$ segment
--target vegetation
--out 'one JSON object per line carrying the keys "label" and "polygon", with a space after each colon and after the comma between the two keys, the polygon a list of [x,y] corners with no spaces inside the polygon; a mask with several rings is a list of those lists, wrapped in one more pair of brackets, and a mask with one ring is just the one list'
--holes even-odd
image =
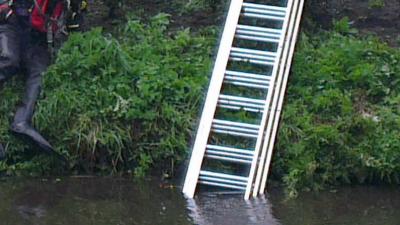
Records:
{"label": "vegetation", "polygon": [[[357,183],[400,183],[400,110],[399,106],[400,94],[400,50],[392,49],[373,38],[361,39],[351,36],[344,36],[336,31],[322,34],[317,38],[313,38],[303,35],[295,58],[293,72],[288,88],[287,102],[284,108],[283,117],[273,168],[275,177],[282,177],[291,195],[296,195],[296,190],[307,189],[320,189],[329,185]],[[350,29],[343,26],[344,22],[340,21],[341,25],[336,24],[338,31],[347,33]]]}
{"label": "vegetation", "polygon": [[[197,116],[210,66],[215,35],[205,35],[213,38],[205,38],[203,34],[193,35],[186,29],[170,36],[166,32],[169,17],[165,14],[160,14],[152,19],[147,26],[136,20],[130,20],[120,32],[120,40],[104,36],[99,28],[86,33],[73,35],[60,51],[56,63],[50,68],[45,77],[44,88],[44,95],[38,105],[33,124],[47,136],[57,150],[68,156],[72,165],[72,170],[82,172],[113,172],[135,170],[136,174],[141,175],[154,163],[171,165],[176,160],[182,160],[185,156],[193,129],[193,121]],[[31,151],[28,146],[11,136],[7,129],[16,102],[15,89],[21,89],[16,79],[1,92],[1,111],[4,116],[0,118],[2,143],[8,143],[8,159],[0,164],[2,169],[9,173],[25,171],[38,173],[51,172],[55,166],[47,162],[45,156],[38,157],[26,153]]]}
{"label": "vegetation", "polygon": [[[176,163],[186,158],[207,85],[217,36],[215,29],[207,29],[195,34],[186,29],[172,34],[167,31],[168,21],[167,14],[160,14],[145,24],[132,18],[119,31],[119,38],[105,34],[98,28],[86,33],[72,35],[69,40],[60,51],[56,62],[45,75],[44,92],[38,105],[33,124],[47,136],[57,150],[68,157],[71,163],[70,171],[77,173],[101,173],[105,174],[131,172],[141,176],[151,168],[160,166],[173,168]],[[302,34],[294,63],[273,163],[273,178],[283,181],[292,196],[299,190],[311,189],[316,190],[332,185],[356,183],[400,183],[400,96],[400,50],[393,49],[373,38],[358,38],[355,30],[350,28],[346,19],[335,23],[334,31],[311,35]],[[15,77],[0,93],[0,141],[6,144],[8,152],[7,160],[0,163],[0,170],[7,174],[45,174],[64,171],[57,162],[34,152],[29,145],[10,134],[8,127],[19,98],[15,93],[23,91],[21,79]],[[195,5],[206,1],[188,1]]]}
{"label": "vegetation", "polygon": [[384,0],[369,0],[368,2],[368,6],[371,8],[382,8],[386,5],[385,4]]}

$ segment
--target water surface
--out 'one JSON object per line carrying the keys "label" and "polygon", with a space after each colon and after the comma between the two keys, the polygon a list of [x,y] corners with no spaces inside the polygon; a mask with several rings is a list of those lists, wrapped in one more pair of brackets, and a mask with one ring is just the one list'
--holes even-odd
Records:
{"label": "water surface", "polygon": [[281,190],[272,190],[267,197],[262,197],[248,201],[244,201],[241,195],[235,195],[218,192],[203,192],[192,200],[183,198],[178,187],[152,180],[137,182],[127,179],[97,178],[66,178],[54,179],[6,179],[0,181],[0,224],[11,225],[39,225],[43,224],[56,225],[132,225],[166,225],[207,224],[226,225],[236,224],[303,225],[400,225],[400,189],[396,187],[349,187],[331,191],[316,193],[302,193],[297,199],[287,200]]}

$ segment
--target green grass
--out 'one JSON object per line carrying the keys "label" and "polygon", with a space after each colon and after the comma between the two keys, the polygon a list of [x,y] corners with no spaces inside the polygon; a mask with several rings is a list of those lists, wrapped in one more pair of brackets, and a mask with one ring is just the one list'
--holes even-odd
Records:
{"label": "green grass", "polygon": [[400,53],[399,49],[393,49],[373,38],[362,39],[352,36],[347,36],[334,32],[330,32],[313,39],[303,35],[296,54],[294,66],[289,84],[277,148],[274,160],[273,167],[275,177],[282,178],[292,195],[296,195],[296,190],[307,189],[320,189],[330,185],[358,183],[399,183],[400,167],[400,109],[399,105],[400,95]]}
{"label": "green grass", "polygon": [[[131,171],[137,175],[144,175],[151,168],[177,164],[186,158],[189,152],[208,82],[217,36],[213,28],[194,34],[187,30],[174,33],[167,32],[168,16],[161,13],[146,24],[131,19],[120,31],[118,38],[106,35],[98,28],[86,33],[72,35],[60,52],[55,64],[51,66],[45,77],[44,92],[38,105],[33,124],[50,140],[57,150],[70,159],[71,167],[67,172],[84,173],[116,174]],[[335,31],[319,33],[311,38],[304,34],[300,38],[290,80],[272,167],[272,178],[283,181],[290,195],[296,195],[299,190],[318,190],[333,185],[361,183],[399,183],[400,165],[400,51],[389,47],[374,38],[361,38],[353,35],[357,32],[348,27],[348,23],[344,20],[335,24]],[[7,128],[20,95],[15,92],[22,92],[22,81],[15,77],[0,93],[0,141],[6,144],[9,152],[7,160],[0,163],[0,170],[7,174],[22,174],[39,175],[56,173],[64,170],[54,161],[45,156],[36,154],[28,145],[11,135]]]}
{"label": "green grass", "polygon": [[[152,19],[149,25],[145,25],[135,20],[130,20],[121,30],[118,38],[105,36],[99,28],[86,33],[73,35],[60,51],[57,60],[45,76],[43,97],[39,102],[34,120],[35,126],[47,136],[56,149],[70,159],[72,170],[78,173],[98,172],[111,173],[132,170],[138,175],[143,175],[152,164],[170,164],[185,157],[196,119],[211,65],[211,54],[215,40],[202,34],[194,35],[185,30],[172,34],[167,34],[168,16],[163,13]],[[21,86],[11,84],[2,94],[6,98],[1,98],[2,115],[9,115],[0,118],[2,142],[8,143],[8,160],[2,165],[3,170],[12,173],[32,164],[46,165],[46,159],[38,158],[27,153],[33,150],[10,135],[7,129],[16,100],[13,91]],[[46,171],[51,172],[57,165],[51,165],[35,171],[39,174]],[[14,169],[15,164],[25,165]],[[28,173],[33,169],[29,166]]]}

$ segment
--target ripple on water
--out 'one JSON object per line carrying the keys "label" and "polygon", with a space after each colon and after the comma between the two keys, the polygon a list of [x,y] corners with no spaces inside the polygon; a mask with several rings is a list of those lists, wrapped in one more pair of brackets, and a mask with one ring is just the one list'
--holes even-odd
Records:
{"label": "ripple on water", "polygon": [[333,192],[303,193],[297,199],[287,200],[281,190],[271,190],[267,196],[244,202],[242,195],[217,192],[211,193],[202,192],[193,199],[185,199],[181,193],[181,188],[171,185],[162,185],[157,181],[153,180],[141,182],[134,182],[130,179],[95,178],[87,179],[76,179],[66,178],[60,180],[8,179],[0,181],[0,224],[13,225],[23,225],[27,224],[42,225],[136,225],[188,225],[192,224],[207,225],[336,225],[400,225],[400,189],[396,187],[355,187],[341,188]]}

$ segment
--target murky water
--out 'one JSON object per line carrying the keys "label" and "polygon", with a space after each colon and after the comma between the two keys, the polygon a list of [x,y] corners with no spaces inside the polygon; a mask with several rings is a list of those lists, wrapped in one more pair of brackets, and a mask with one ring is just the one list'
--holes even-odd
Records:
{"label": "murky water", "polygon": [[203,193],[191,201],[181,197],[180,188],[152,181],[136,182],[124,179],[92,178],[64,178],[60,180],[55,179],[21,180],[10,179],[0,181],[0,224],[11,225],[38,225],[42,224],[57,225],[131,225],[169,225],[204,224],[229,225],[233,224],[306,225],[400,225],[400,187],[356,187],[339,189],[333,192],[311,193],[303,193],[298,199],[285,201],[282,192],[278,190],[271,191],[267,198],[260,198],[245,202],[240,195],[233,195],[209,193]]}

